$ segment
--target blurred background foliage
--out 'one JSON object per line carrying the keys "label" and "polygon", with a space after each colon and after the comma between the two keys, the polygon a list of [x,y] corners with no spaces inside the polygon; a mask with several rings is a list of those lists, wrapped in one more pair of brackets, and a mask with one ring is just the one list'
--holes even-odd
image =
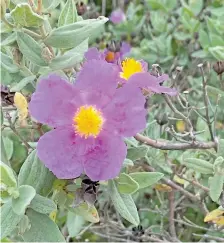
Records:
{"label": "blurred background foliage", "polygon": [[[69,242],[88,241],[177,241],[223,241],[224,218],[223,214],[224,200],[223,186],[224,178],[224,82],[222,74],[224,70],[224,0],[180,0],[86,1],[43,0],[42,14],[35,11],[31,3],[38,6],[38,1],[12,0],[1,0],[1,74],[3,106],[1,114],[2,134],[1,148],[3,162],[8,161],[19,178],[11,186],[18,189],[20,193],[24,190],[29,197],[24,205],[17,206],[21,211],[25,206],[30,208],[19,218],[12,213],[10,220],[5,216],[12,211],[4,205],[5,229],[11,225],[14,229],[6,230],[3,241],[62,241],[63,237]],[[86,203],[77,209],[69,207],[74,199],[74,192],[83,187],[83,183],[80,178],[74,182],[56,179],[39,161],[34,150],[40,136],[50,128],[32,120],[28,117],[22,126],[18,120],[18,111],[13,105],[15,92],[21,92],[29,102],[31,95],[35,89],[38,78],[53,72],[66,76],[71,80],[80,69],[83,56],[89,45],[103,50],[113,41],[124,41],[129,43],[132,48],[128,56],[147,61],[152,72],[155,66],[157,71],[169,74],[170,78],[166,85],[176,87],[182,96],[172,99],[172,104],[190,120],[196,141],[208,142],[212,140],[217,144],[216,148],[184,150],[161,150],[145,145],[133,138],[127,139],[128,153],[121,176],[116,181],[117,185],[124,183],[125,188],[115,187],[113,182],[91,185],[91,188],[97,187],[98,194],[96,202],[88,212]],[[170,107],[162,95],[152,95],[145,104],[148,110],[147,125],[143,135],[155,140],[190,143],[189,124],[178,116]],[[135,176],[131,173],[153,171],[164,174],[163,178],[158,178],[149,182],[145,179],[136,184],[147,183],[135,191]],[[125,14],[126,19],[117,25],[103,19],[94,20],[102,15],[109,16],[113,10],[121,7]],[[128,209],[125,218],[116,206],[127,203],[123,195],[127,195],[134,199],[136,209]],[[89,19],[88,24],[75,27],[75,23]],[[205,109],[204,99],[205,91],[209,100],[208,109]],[[15,195],[16,191],[1,195],[3,199]],[[63,236],[53,227],[52,222],[57,224]],[[45,225],[40,230],[37,225],[41,222]],[[32,188],[36,189],[36,196],[32,196]],[[133,227],[133,222],[137,222],[140,226]],[[69,38],[64,37],[66,32],[70,33]],[[30,4],[21,8],[21,3]],[[36,231],[43,231],[40,237]],[[213,139],[209,126],[212,126]],[[115,198],[109,199],[114,192]],[[202,80],[206,78],[206,87]],[[43,238],[50,232],[49,238]],[[37,238],[33,239],[31,235],[36,235]],[[78,33],[75,29],[82,28]],[[205,218],[208,212],[212,213]]]}

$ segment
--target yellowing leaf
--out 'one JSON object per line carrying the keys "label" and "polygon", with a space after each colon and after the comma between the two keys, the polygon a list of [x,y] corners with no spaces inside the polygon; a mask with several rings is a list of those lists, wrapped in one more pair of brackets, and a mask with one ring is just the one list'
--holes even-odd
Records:
{"label": "yellowing leaf", "polygon": [[214,222],[214,223],[220,226],[223,226],[224,224],[224,216],[220,216],[222,217],[219,217],[212,221]]}
{"label": "yellowing leaf", "polygon": [[51,212],[49,216],[51,219],[51,220],[55,222],[57,213],[57,211],[52,211],[54,212]]}
{"label": "yellowing leaf", "polygon": [[183,121],[177,121],[176,123],[176,127],[178,132],[184,132],[185,130],[185,122]]}
{"label": "yellowing leaf", "polygon": [[214,221],[215,220],[220,216],[224,214],[224,210],[216,209],[208,213],[204,219],[204,222]]}
{"label": "yellowing leaf", "polygon": [[53,189],[59,190],[63,190],[66,184],[66,180],[64,180],[56,179],[53,184]]}
{"label": "yellowing leaf", "polygon": [[176,175],[175,175],[173,179],[174,181],[180,184],[184,185],[184,183],[187,182],[183,179],[182,179]]}
{"label": "yellowing leaf", "polygon": [[159,191],[165,192],[169,192],[172,191],[172,188],[169,186],[165,184],[157,184],[154,188]]}
{"label": "yellowing leaf", "polygon": [[26,99],[21,93],[17,92],[16,91],[14,98],[14,103],[18,111],[19,120],[20,122],[24,122],[28,115],[28,104]]}

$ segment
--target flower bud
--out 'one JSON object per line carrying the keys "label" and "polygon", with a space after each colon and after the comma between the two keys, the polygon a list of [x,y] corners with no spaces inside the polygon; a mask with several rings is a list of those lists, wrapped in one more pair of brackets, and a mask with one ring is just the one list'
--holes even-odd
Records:
{"label": "flower bud", "polygon": [[223,73],[224,71],[224,61],[220,61],[216,62],[213,66],[213,70],[219,75]]}

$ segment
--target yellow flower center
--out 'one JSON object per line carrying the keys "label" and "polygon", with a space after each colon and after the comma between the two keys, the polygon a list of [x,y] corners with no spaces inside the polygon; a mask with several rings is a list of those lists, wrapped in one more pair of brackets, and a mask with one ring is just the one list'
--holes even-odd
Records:
{"label": "yellow flower center", "polygon": [[122,65],[122,72],[120,74],[121,77],[127,80],[134,74],[139,72],[143,72],[143,68],[141,63],[132,58],[128,58],[124,60],[121,65]]}
{"label": "yellow flower center", "polygon": [[81,136],[87,138],[91,136],[93,137],[97,137],[97,136],[100,132],[102,130],[103,122],[104,124],[104,119],[101,112],[92,106],[81,106],[76,113],[73,119],[74,122],[75,132]]}

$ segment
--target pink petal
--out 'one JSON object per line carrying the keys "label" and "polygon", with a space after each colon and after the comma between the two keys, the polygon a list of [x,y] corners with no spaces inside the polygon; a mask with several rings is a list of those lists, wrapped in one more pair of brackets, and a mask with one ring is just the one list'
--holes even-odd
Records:
{"label": "pink petal", "polygon": [[67,127],[63,127],[57,128],[48,132],[42,136],[39,140],[37,147],[37,153],[39,158],[45,165],[50,170],[58,177],[56,178],[64,179],[68,179],[75,178],[81,175],[83,171],[83,167],[82,163],[83,159],[83,155],[86,151],[85,140],[75,135],[73,127]]}
{"label": "pink petal", "polygon": [[93,60],[102,60],[104,59],[104,55],[98,51],[98,49],[94,47],[91,48],[90,47],[86,53],[85,54],[85,58],[88,60],[86,61]]}
{"label": "pink petal", "polygon": [[82,69],[78,75],[75,85],[76,88],[80,90],[84,99],[88,103],[92,103],[100,107],[104,107],[110,100],[113,96],[116,90],[117,84],[119,77],[119,68],[114,65],[102,60],[91,60],[84,64]]}
{"label": "pink petal", "polygon": [[93,181],[103,180],[107,180],[111,179],[115,177],[119,174],[121,168],[127,152],[127,149],[125,144],[119,136],[111,136],[105,133],[101,133],[100,136],[95,139],[95,143],[93,147],[89,150],[85,157],[84,168],[87,176]]}
{"label": "pink petal", "polygon": [[138,87],[134,87],[128,83],[122,87],[118,89],[113,99],[107,107],[103,111],[106,118],[106,123],[107,127],[104,129],[110,130],[114,130],[122,136],[127,136],[129,137],[134,135],[138,132],[142,130],[146,127],[146,110],[144,109],[145,99]]}
{"label": "pink petal", "polygon": [[50,126],[55,127],[68,124],[72,125],[72,119],[77,109],[76,104],[78,102],[77,95],[78,94],[73,85],[69,83],[61,77],[55,75],[51,75],[48,77],[40,80],[38,84],[35,92],[32,96],[31,101],[29,105],[29,111],[32,117],[33,117],[37,120],[42,123],[48,124]]}

